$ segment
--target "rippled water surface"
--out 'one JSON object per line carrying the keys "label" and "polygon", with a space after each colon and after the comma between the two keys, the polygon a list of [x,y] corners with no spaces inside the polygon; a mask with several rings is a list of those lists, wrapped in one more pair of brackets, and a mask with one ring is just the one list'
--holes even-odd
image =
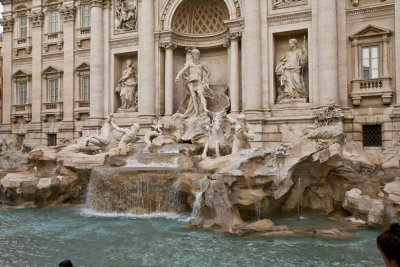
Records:
{"label": "rippled water surface", "polygon": [[[180,228],[185,224],[186,216],[174,214],[161,214],[141,217],[135,216],[123,216],[112,214],[105,216],[88,211],[80,206],[63,207],[14,209],[0,209],[0,267],[11,266],[57,266],[62,259],[70,259],[76,267],[83,266],[191,266],[341,266],[384,266],[376,247],[375,242],[378,231],[361,229],[353,232],[354,238],[343,240],[311,236],[275,237],[238,237],[206,230],[189,230]],[[332,224],[324,216],[308,215],[299,223],[293,215],[283,215],[272,217],[274,222],[305,229]]]}

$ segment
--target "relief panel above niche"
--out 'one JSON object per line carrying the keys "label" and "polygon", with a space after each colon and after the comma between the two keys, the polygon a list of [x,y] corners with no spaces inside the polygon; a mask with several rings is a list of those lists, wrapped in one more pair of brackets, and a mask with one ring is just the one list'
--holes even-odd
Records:
{"label": "relief panel above niche", "polygon": [[278,9],[291,7],[303,5],[307,5],[308,1],[309,0],[272,0],[272,5],[273,9]]}
{"label": "relief panel above niche", "polygon": [[119,33],[122,32],[132,31],[136,31],[139,29],[138,28],[137,24],[138,18],[137,0],[116,0],[115,2],[114,25],[115,31]]}

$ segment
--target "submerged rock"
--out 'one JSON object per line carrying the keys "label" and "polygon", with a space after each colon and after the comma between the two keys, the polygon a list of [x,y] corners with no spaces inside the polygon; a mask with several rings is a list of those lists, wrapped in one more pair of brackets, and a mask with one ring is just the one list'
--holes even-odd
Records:
{"label": "submerged rock", "polygon": [[342,205],[344,209],[352,213],[352,214],[367,218],[367,222],[373,224],[380,224],[382,220],[384,209],[384,205],[382,200],[374,199],[366,195],[362,195],[362,191],[358,188],[354,188],[349,191],[347,191],[345,195],[345,199]]}
{"label": "submerged rock", "polygon": [[398,180],[393,182],[385,184],[383,191],[384,190],[388,195],[389,193],[388,198],[395,203],[400,205],[400,180]]}

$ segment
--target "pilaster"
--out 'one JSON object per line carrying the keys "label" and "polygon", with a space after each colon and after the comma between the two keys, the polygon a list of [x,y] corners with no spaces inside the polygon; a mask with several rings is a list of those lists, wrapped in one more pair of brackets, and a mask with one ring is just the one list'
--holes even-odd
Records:
{"label": "pilaster", "polygon": [[11,78],[12,74],[12,57],[13,35],[13,31],[14,19],[10,17],[6,17],[0,22],[3,27],[3,96],[2,100],[3,110],[2,114],[3,118],[2,123],[5,124],[10,124],[10,119],[12,100],[12,82]]}
{"label": "pilaster", "polygon": [[325,105],[333,101],[338,104],[338,44],[337,21],[337,5],[336,0],[325,0],[323,1],[318,1],[318,48],[319,54],[318,58],[319,66],[319,77],[318,90],[320,90],[320,104]]}
{"label": "pilaster", "polygon": [[395,73],[396,85],[395,83],[396,89],[396,104],[400,106],[400,1],[395,1],[395,52]]}
{"label": "pilaster", "polygon": [[40,143],[42,126],[41,125],[42,94],[42,41],[44,14],[41,10],[36,10],[29,13],[28,17],[32,26],[32,47],[33,51],[32,56],[32,66],[34,66],[32,69],[32,88],[31,92],[32,114],[32,120],[29,125],[27,130],[29,134],[29,138],[34,140],[36,139],[38,143]]}
{"label": "pilaster", "polygon": [[261,34],[260,27],[261,23],[260,10],[260,0],[253,0],[251,1],[244,1],[244,7],[245,27],[243,39],[244,45],[244,55],[245,65],[244,70],[245,86],[243,96],[245,99],[245,108],[246,113],[258,113],[262,111],[262,95],[261,90],[262,86],[261,67]]}
{"label": "pilaster", "polygon": [[64,139],[73,138],[74,125],[73,121],[74,109],[74,68],[75,64],[74,55],[74,48],[75,32],[74,27],[75,21],[76,7],[73,5],[64,5],[60,9],[60,13],[64,19],[63,27],[64,37],[64,51],[63,68],[64,72],[63,81],[63,90],[62,94],[63,108],[63,121],[59,127],[60,133],[63,132],[59,138]]}
{"label": "pilaster", "polygon": [[156,83],[155,70],[155,49],[154,26],[154,1],[141,1],[141,16],[139,16],[139,38],[140,42],[139,61],[139,65],[138,104],[139,116],[146,118],[151,118],[155,117],[155,87]]}

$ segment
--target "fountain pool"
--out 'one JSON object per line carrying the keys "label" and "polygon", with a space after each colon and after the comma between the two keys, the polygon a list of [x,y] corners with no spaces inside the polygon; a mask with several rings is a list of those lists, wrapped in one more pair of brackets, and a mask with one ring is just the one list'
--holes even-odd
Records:
{"label": "fountain pool", "polygon": [[[40,267],[55,266],[62,260],[69,259],[77,266],[110,266],[237,266],[384,266],[374,242],[380,231],[361,228],[352,232],[355,236],[350,239],[336,239],[313,236],[269,237],[242,236],[238,237],[209,230],[189,229],[182,228],[190,214],[185,215],[170,213],[140,216],[96,213],[86,209],[82,206],[69,206],[65,207],[53,207],[13,209],[0,209],[0,267],[13,267],[36,266]],[[303,214],[304,218],[298,222],[296,214],[275,216],[270,218],[278,225],[287,225],[291,228],[311,229],[321,225],[330,227],[336,224],[321,215]]]}

